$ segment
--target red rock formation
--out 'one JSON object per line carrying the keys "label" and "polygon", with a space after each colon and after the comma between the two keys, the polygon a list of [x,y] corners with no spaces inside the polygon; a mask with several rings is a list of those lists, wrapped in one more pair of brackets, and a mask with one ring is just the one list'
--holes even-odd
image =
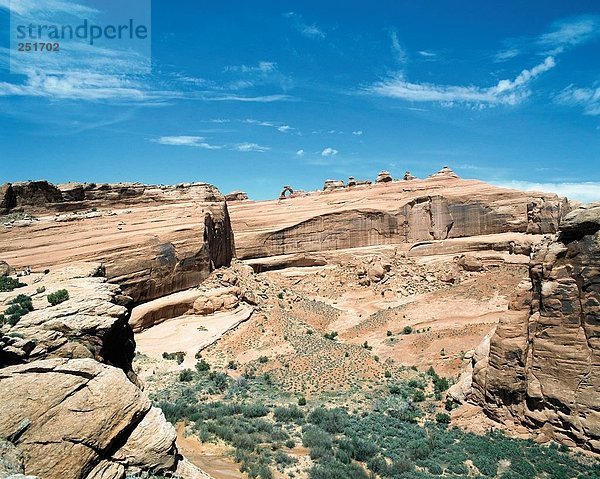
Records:
{"label": "red rock formation", "polygon": [[539,435],[541,440],[552,439],[600,452],[600,204],[576,210],[567,216],[557,237],[542,244],[530,264],[531,287],[529,291],[523,290],[511,304],[512,311],[501,321],[490,341],[489,355],[475,364],[471,399],[482,406],[489,415],[498,420],[523,424]]}

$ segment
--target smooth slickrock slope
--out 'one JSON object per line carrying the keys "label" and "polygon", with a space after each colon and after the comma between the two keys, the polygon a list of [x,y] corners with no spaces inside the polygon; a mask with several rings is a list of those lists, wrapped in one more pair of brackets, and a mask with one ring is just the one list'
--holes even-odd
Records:
{"label": "smooth slickrock slope", "polygon": [[425,180],[392,181],[370,185],[343,188],[266,202],[236,202],[229,207],[236,237],[237,257],[243,259],[288,254],[334,250],[367,246],[398,244],[510,232],[538,234],[555,232],[562,214],[568,207],[567,201],[553,194],[531,193],[500,188],[478,181],[460,179],[448,168]]}
{"label": "smooth slickrock slope", "polygon": [[[0,309],[4,311],[9,301],[20,293],[32,296],[34,310],[23,316],[15,326],[3,325],[0,331],[0,439],[16,446],[21,472],[45,479],[122,479],[127,474],[143,471],[158,474],[172,473],[181,466],[190,472],[181,477],[207,477],[184,461],[177,451],[175,430],[165,419],[161,411],[152,407],[148,398],[139,387],[131,363],[134,352],[133,334],[128,324],[129,309],[121,304],[132,302],[122,295],[118,287],[106,282],[99,264],[79,264],[44,275],[32,275],[26,278],[28,285],[11,292],[0,293]],[[59,305],[49,306],[47,294],[63,288],[68,290],[70,298]]]}
{"label": "smooth slickrock slope", "polygon": [[[103,263],[108,278],[122,287],[123,291],[137,303],[196,286],[216,268],[228,265],[234,254],[234,244],[227,206],[222,195],[215,187],[203,183],[172,186],[152,186],[136,184],[94,185],[69,184],[56,187],[45,182],[2,186],[0,199],[17,219],[8,220],[0,229],[0,258],[18,269],[30,267],[36,270],[64,266],[77,261],[99,261]],[[19,219],[18,214],[33,215],[34,219]]]}
{"label": "smooth slickrock slope", "polygon": [[539,440],[555,439],[571,445],[578,445],[600,453],[600,205],[580,208],[567,215],[556,238],[543,243],[533,257],[530,267],[531,282],[528,288],[525,283],[511,305],[511,309],[497,327],[495,332],[481,348],[482,352],[473,360],[472,391],[468,387],[469,377],[465,377],[467,398],[481,405],[490,416],[502,421],[521,423],[539,434]]}

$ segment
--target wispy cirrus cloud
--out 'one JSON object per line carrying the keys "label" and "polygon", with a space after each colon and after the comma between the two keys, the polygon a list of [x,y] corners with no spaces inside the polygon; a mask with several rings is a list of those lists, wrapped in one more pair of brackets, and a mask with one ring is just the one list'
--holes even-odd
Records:
{"label": "wispy cirrus cloud", "polygon": [[306,22],[303,17],[303,16],[295,12],[289,12],[285,14],[284,13],[284,17],[290,20],[294,28],[305,37],[313,39],[323,39],[327,36],[324,31],[314,23],[311,24]]}
{"label": "wispy cirrus cloud", "polygon": [[254,143],[250,143],[244,142],[246,143],[242,143],[235,145],[233,149],[236,151],[243,152],[265,152],[270,150],[270,148]]}
{"label": "wispy cirrus cloud", "polygon": [[504,41],[505,47],[494,55],[494,60],[498,63],[512,59],[522,54],[557,55],[577,46],[585,44],[600,35],[600,15],[580,15],[561,19],[553,23],[548,31],[537,36],[509,38]]}
{"label": "wispy cirrus cloud", "polygon": [[423,57],[428,58],[432,58],[437,57],[437,55],[436,53],[424,50],[420,50],[422,51],[418,51],[418,54]]}
{"label": "wispy cirrus cloud", "polygon": [[267,121],[263,121],[252,119],[247,119],[243,121],[244,123],[266,127],[273,128],[282,133],[286,133],[290,132],[294,130],[294,128],[286,124],[275,122]]}
{"label": "wispy cirrus cloud", "polygon": [[489,87],[467,86],[439,85],[428,83],[414,83],[407,80],[402,73],[364,88],[364,93],[380,96],[399,99],[414,102],[432,102],[439,103],[445,106],[453,106],[457,104],[468,104],[480,107],[499,105],[515,105],[520,103],[530,95],[529,84],[537,77],[555,67],[556,63],[554,57],[548,56],[543,62],[530,69],[525,69],[513,80],[507,79],[499,81],[496,85]]}
{"label": "wispy cirrus cloud", "polygon": [[560,92],[555,98],[556,103],[563,105],[575,107],[579,107],[583,109],[584,114],[593,116],[600,115],[600,85],[597,84],[593,87],[581,88],[570,85]]}
{"label": "wispy cirrus cloud", "polygon": [[99,11],[89,6],[72,2],[60,0],[0,0],[0,9],[10,10],[14,14],[23,16],[33,14],[39,15],[45,12],[52,12],[52,14],[61,13],[77,15],[87,15],[100,13]]}
{"label": "wispy cirrus cloud", "polygon": [[261,61],[256,65],[249,65],[251,66],[243,65],[226,66],[224,70],[227,72],[254,73],[261,73],[265,74],[275,72],[277,69],[277,62]]}
{"label": "wispy cirrus cloud", "polygon": [[159,138],[150,141],[163,145],[174,146],[183,146],[207,149],[221,149],[221,146],[212,145],[206,142],[205,137],[180,135],[181,136],[163,136]]}
{"label": "wispy cirrus cloud", "polygon": [[408,60],[408,55],[406,50],[401,44],[399,40],[397,32],[393,29],[390,33],[391,48],[395,59],[398,63],[404,63]]}

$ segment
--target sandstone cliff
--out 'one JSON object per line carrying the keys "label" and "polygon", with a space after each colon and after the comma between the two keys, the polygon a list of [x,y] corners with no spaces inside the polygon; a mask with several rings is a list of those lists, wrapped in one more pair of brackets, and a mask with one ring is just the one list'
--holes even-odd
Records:
{"label": "sandstone cliff", "polygon": [[[0,302],[3,312],[9,301],[19,293],[32,296],[34,310],[24,315],[15,326],[4,325],[0,332],[0,438],[16,447],[21,471],[14,471],[49,479],[57,478],[122,479],[127,474],[142,472],[166,474],[185,469],[189,471],[181,477],[207,477],[184,461],[177,451],[175,430],[137,385],[137,379],[131,367],[134,350],[133,334],[128,324],[129,309],[123,305],[132,301],[122,295],[118,287],[105,281],[99,264],[80,264],[44,275],[33,274],[24,279],[28,285],[9,293],[0,293]],[[67,301],[51,307],[46,298],[48,294],[62,288],[67,289],[70,297]]]}
{"label": "sandstone cliff", "polygon": [[103,263],[109,280],[118,284],[137,303],[196,286],[216,268],[228,265],[234,255],[235,248],[228,210],[223,196],[215,187],[202,183],[167,186],[153,186],[137,184],[100,185],[88,184],[69,184],[56,187],[45,182],[2,186],[0,201],[14,206],[8,208],[12,213],[33,215],[35,219],[7,219],[0,229],[0,258],[18,269],[29,267],[38,270],[64,266],[76,261],[98,261]]}
{"label": "sandstone cliff", "polygon": [[530,284],[524,283],[511,304],[511,309],[501,321],[487,344],[473,360],[472,389],[469,388],[470,376],[463,377],[462,385],[468,398],[483,407],[487,414],[500,421],[522,424],[538,434],[540,440],[552,439],[600,452],[600,205],[596,204],[578,209],[567,215],[557,236],[541,244],[530,263]]}
{"label": "sandstone cliff", "polygon": [[568,201],[553,194],[530,193],[500,188],[477,181],[459,179],[448,167],[426,180],[389,181],[370,185],[340,188],[277,201],[236,203],[231,206],[232,223],[236,236],[237,255],[240,259],[381,245],[409,243],[512,232],[533,234],[552,233],[556,231],[561,217],[568,209]]}

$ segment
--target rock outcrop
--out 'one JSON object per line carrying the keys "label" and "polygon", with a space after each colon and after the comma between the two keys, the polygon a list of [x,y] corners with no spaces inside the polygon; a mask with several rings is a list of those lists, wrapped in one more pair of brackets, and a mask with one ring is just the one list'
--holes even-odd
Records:
{"label": "rock outcrop", "polygon": [[235,190],[225,195],[225,200],[229,202],[238,201],[244,201],[249,199],[249,198],[247,193],[239,190]]}
{"label": "rock outcrop", "polygon": [[568,201],[553,194],[539,194],[499,188],[477,181],[460,179],[450,171],[445,170],[425,180],[395,181],[366,187],[333,189],[324,193],[316,192],[300,198],[291,198],[285,202],[272,201],[232,204],[230,208],[235,233],[237,258],[244,259],[280,255],[301,254],[370,246],[416,243],[506,233],[537,234],[555,232],[562,216],[569,210]]}
{"label": "rock outcrop", "polygon": [[[82,261],[98,261],[103,263],[109,280],[118,284],[136,303],[150,300],[197,285],[215,269],[229,264],[235,252],[234,240],[225,199],[214,186],[201,183],[168,187],[133,184],[101,185],[85,184],[69,184],[53,190],[62,194],[61,200],[43,203],[37,199],[41,196],[34,192],[25,211],[35,213],[39,220],[20,228],[0,226],[0,258],[19,270],[28,267],[37,270],[51,269]],[[40,189],[31,185],[18,191],[36,191]]]}
{"label": "rock outcrop", "polygon": [[497,327],[489,343],[489,354],[473,360],[472,391],[467,396],[482,407],[488,415],[500,421],[522,424],[534,431],[542,441],[552,439],[600,452],[600,205],[596,204],[576,210],[567,215],[557,236],[541,244],[530,263],[530,282],[523,284],[511,304],[511,309]]}
{"label": "rock outcrop", "polygon": [[378,175],[376,179],[376,183],[383,183],[392,182],[393,180],[392,176],[391,176],[390,172],[383,170]]}
{"label": "rock outcrop", "polygon": [[[163,475],[174,473],[182,460],[177,450],[175,430],[165,419],[161,411],[153,407],[148,398],[139,387],[131,366],[134,350],[133,334],[128,324],[129,309],[123,305],[132,301],[122,295],[118,286],[106,282],[99,264],[81,264],[45,275],[34,274],[26,278],[27,285],[10,293],[0,293],[0,301],[4,304],[19,293],[32,296],[34,310],[22,316],[15,326],[4,325],[0,333],[0,401],[3,406],[0,415],[0,439],[9,443],[0,442],[0,452],[11,460],[0,461],[18,472],[46,479],[121,479],[125,476],[142,472]],[[68,290],[70,299],[52,307],[46,299],[48,293],[64,288]]]}

